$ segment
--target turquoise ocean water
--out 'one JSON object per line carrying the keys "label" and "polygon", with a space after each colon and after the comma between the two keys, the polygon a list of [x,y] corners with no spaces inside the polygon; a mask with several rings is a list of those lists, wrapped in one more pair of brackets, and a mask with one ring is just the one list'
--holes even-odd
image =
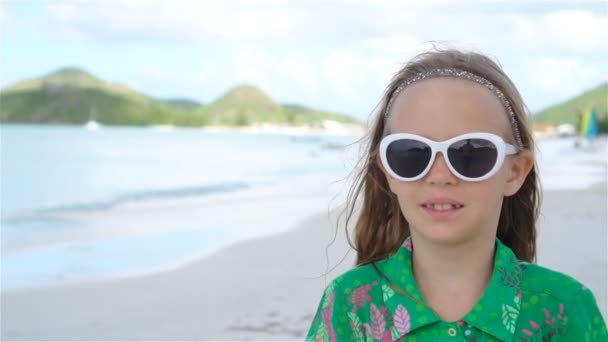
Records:
{"label": "turquoise ocean water", "polygon": [[[156,230],[147,234],[122,235],[109,237],[73,238],[82,233],[81,222],[70,218],[91,212],[111,215],[118,208],[146,203],[166,203],[192,200],[229,193],[236,199],[241,194],[280,188],[297,196],[302,189],[297,186],[290,190],[292,184],[314,184],[322,186],[345,177],[344,150],[338,147],[354,142],[358,137],[350,136],[267,134],[228,132],[212,132],[196,129],[106,128],[93,131],[75,126],[2,125],[0,129],[1,169],[1,201],[2,289],[53,284],[69,275],[75,280],[150,268],[193,255],[199,251],[227,241],[232,227],[213,225],[205,226],[205,222],[191,222],[195,226],[209,229],[176,230]],[[62,245],[62,236],[73,242]]]}
{"label": "turquoise ocean water", "polygon": [[[92,131],[76,126],[0,125],[1,272],[3,290],[94,279],[158,268],[237,240],[249,216],[258,218],[246,233],[247,237],[255,237],[256,229],[283,220],[293,223],[326,207],[331,197],[323,196],[321,191],[346,178],[355,163],[359,145],[341,148],[356,141],[360,136],[216,132],[194,129],[163,130],[150,128],[108,127]],[[547,189],[575,189],[587,187],[606,180],[606,140],[601,140],[593,150],[583,151],[574,148],[573,139],[539,139],[538,159],[543,186]],[[188,207],[189,203],[205,203],[216,208],[217,215],[203,216],[174,209]],[[153,222],[144,219],[151,209],[156,214],[168,213],[163,221]],[[121,227],[111,222],[128,222],[128,228]]]}

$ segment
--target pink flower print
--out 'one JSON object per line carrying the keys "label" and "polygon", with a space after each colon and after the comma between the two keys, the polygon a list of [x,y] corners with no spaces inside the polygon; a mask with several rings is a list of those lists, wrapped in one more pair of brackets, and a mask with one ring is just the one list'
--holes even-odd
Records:
{"label": "pink flower print", "polygon": [[539,326],[536,322],[531,320],[530,322],[529,322],[532,327],[536,330],[540,327]]}
{"label": "pink flower print", "polygon": [[567,316],[565,315],[564,314],[564,307],[563,303],[560,303],[559,310],[559,312],[557,316],[558,320],[563,324],[561,325],[565,325],[566,323]]}
{"label": "pink flower print", "polygon": [[532,328],[532,330],[526,329],[525,328],[523,329],[522,330],[523,333],[528,336],[532,336],[534,333],[534,331],[537,331],[539,327],[538,323],[537,323],[534,321],[530,320],[529,323]]}
{"label": "pink flower print", "polygon": [[351,295],[351,300],[353,304],[353,307],[352,312],[356,313],[358,308],[363,307],[367,301],[371,301],[371,298],[368,292],[372,289],[370,285],[364,285],[355,289]]}
{"label": "pink flower print", "polygon": [[[519,284],[521,280],[521,269],[522,269],[521,265],[517,265],[519,266],[514,267],[512,271],[510,272],[503,266],[500,267],[498,271],[501,275],[501,281],[503,285],[510,287],[517,287]],[[511,260],[511,264],[515,261]]]}
{"label": "pink flower print", "polygon": [[564,314],[564,307],[563,303],[560,303],[557,318],[561,324],[559,324],[556,328],[555,324],[556,322],[556,318],[552,316],[546,308],[543,309],[545,317],[545,323],[551,328],[548,333],[543,340],[551,340],[552,337],[556,335],[561,335],[563,326],[566,324],[567,318]]}
{"label": "pink flower print", "polygon": [[546,320],[545,318],[545,323],[551,327],[554,327],[555,322],[555,318],[552,318],[549,312],[546,308],[543,308]]}

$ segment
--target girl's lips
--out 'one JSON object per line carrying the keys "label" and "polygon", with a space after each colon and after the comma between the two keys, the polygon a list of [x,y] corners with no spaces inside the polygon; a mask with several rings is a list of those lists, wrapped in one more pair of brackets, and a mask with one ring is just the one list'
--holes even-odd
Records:
{"label": "girl's lips", "polygon": [[427,206],[433,204],[450,204],[459,206],[463,206],[463,204],[451,198],[443,196],[438,196],[429,199],[423,202],[422,205]]}
{"label": "girl's lips", "polygon": [[464,206],[457,207],[453,207],[449,209],[445,210],[436,210],[431,206],[427,206],[423,205],[419,207],[425,212],[426,216],[427,215],[431,218],[437,220],[446,220],[453,219],[463,211]]}

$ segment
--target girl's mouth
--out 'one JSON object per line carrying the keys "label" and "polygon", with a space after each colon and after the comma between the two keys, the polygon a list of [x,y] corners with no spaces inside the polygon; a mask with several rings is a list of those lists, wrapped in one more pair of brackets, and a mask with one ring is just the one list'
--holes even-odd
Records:
{"label": "girl's mouth", "polygon": [[462,211],[465,206],[461,204],[443,203],[430,203],[421,205],[421,207],[425,213],[434,219],[441,220],[452,219]]}

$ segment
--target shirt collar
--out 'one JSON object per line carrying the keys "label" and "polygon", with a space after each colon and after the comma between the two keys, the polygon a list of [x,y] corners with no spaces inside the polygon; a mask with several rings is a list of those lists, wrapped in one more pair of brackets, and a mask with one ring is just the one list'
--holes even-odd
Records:
{"label": "shirt collar", "polygon": [[[515,330],[515,326],[519,315],[521,298],[520,283],[523,264],[518,261],[511,249],[503,244],[500,240],[496,238],[496,248],[493,273],[487,287],[479,301],[470,312],[466,314],[462,321],[503,341],[512,341]],[[388,310],[394,315],[407,315],[410,319],[410,332],[427,325],[441,321],[424,300],[416,284],[411,265],[412,257],[411,239],[409,237],[397,252],[382,262],[377,263],[378,268],[388,279],[389,283],[397,286],[383,288],[383,299]],[[402,332],[397,339],[408,334]],[[400,289],[405,290],[406,293],[401,293]]]}

